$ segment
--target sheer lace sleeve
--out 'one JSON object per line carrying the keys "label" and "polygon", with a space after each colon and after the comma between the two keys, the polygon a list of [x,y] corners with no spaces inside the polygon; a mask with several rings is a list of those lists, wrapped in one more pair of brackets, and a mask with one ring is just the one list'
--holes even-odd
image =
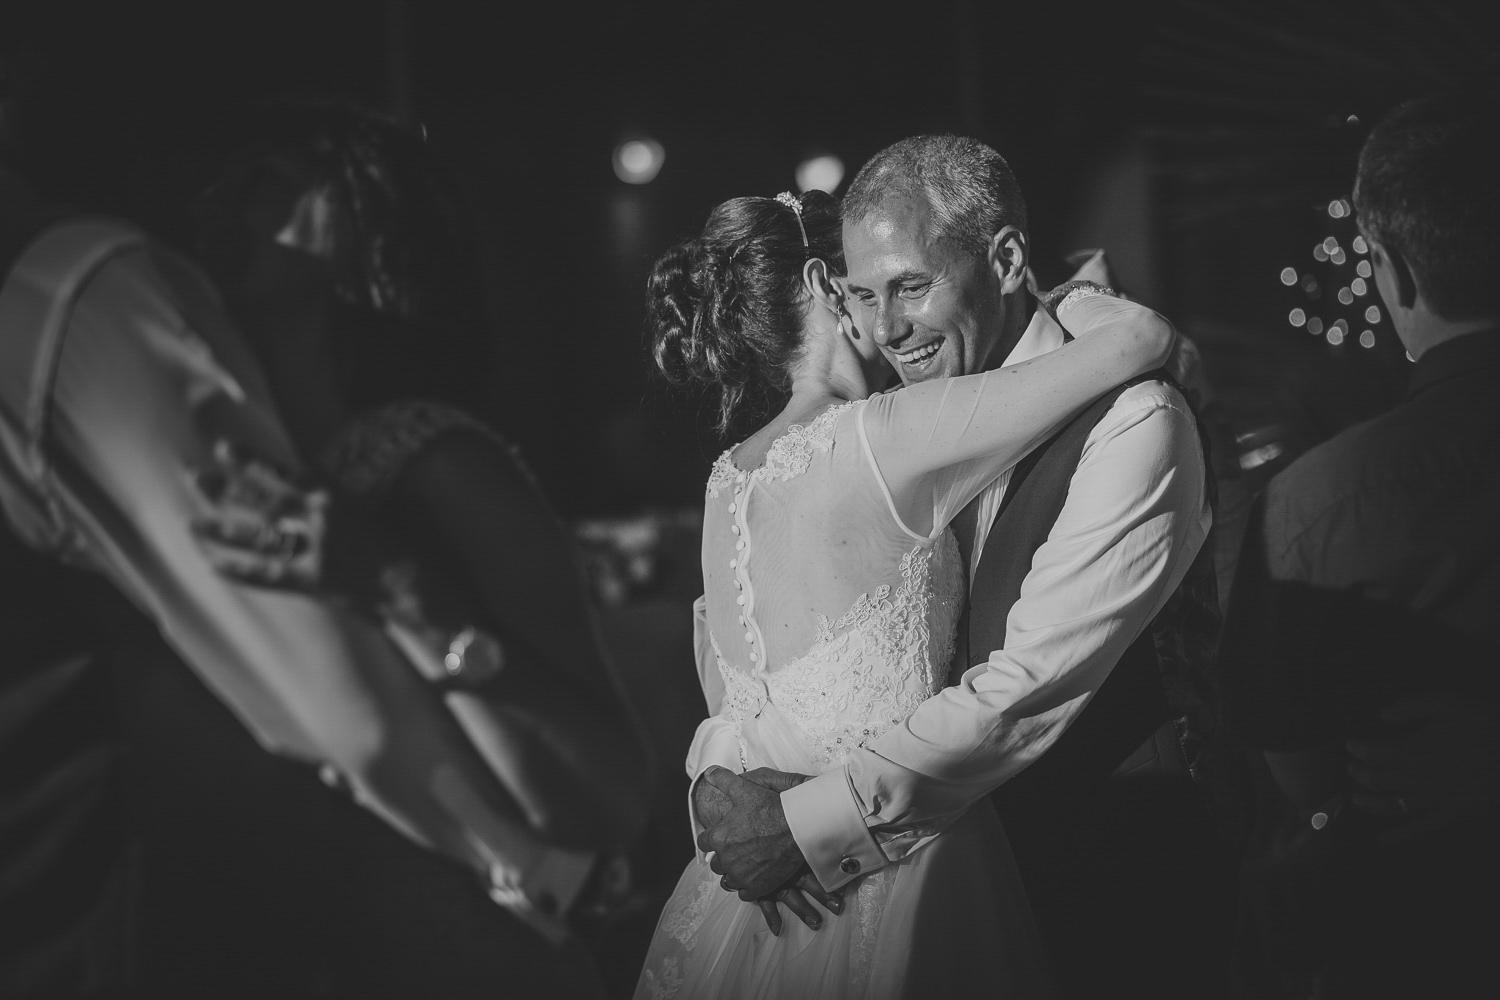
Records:
{"label": "sheer lace sleeve", "polygon": [[859,428],[867,456],[885,489],[894,517],[914,536],[932,537],[1001,472],[1012,465],[1095,398],[1126,379],[1160,365],[1176,337],[1168,320],[1148,308],[1108,294],[1067,295],[1059,304],[1058,316],[1078,337],[1061,348],[1025,362],[989,372],[927,382],[871,399],[859,414]]}

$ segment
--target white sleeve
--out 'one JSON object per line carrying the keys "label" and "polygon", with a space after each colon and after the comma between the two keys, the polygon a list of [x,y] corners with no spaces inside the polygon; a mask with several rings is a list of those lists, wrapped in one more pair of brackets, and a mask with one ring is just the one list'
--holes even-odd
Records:
{"label": "white sleeve", "polygon": [[1008,618],[1005,649],[992,651],[987,662],[967,671],[958,685],[943,690],[841,767],[814,778],[781,796],[792,833],[824,888],[833,889],[849,880],[848,867],[863,872],[921,848],[972,804],[1046,752],[1086,706],[1123,653],[1164,605],[1201,547],[1211,519],[1204,492],[1204,470],[1194,422],[1176,393],[1152,382],[1129,390],[1090,435],[1060,516],[1040,549]]}
{"label": "white sleeve", "polygon": [[860,431],[876,475],[884,487],[898,523],[919,537],[932,537],[992,481],[1100,395],[1163,361],[1175,335],[1168,321],[1147,307],[1098,293],[1070,302],[1065,319],[1078,338],[1037,358],[990,372],[923,383],[871,398],[859,413]]}

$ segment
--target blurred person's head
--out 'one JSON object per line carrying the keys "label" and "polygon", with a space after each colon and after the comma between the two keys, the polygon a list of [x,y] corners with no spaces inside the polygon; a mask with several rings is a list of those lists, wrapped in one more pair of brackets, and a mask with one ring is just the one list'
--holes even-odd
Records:
{"label": "blurred person's head", "polygon": [[[799,196],[733,198],[713,209],[700,235],[675,245],[656,261],[648,280],[647,326],[657,367],[668,381],[716,391],[719,405],[719,430],[723,433],[746,408],[768,406],[789,392],[795,368],[805,353],[811,336],[849,336],[840,318],[837,334],[829,317],[836,317],[844,295],[838,278],[844,274],[838,201],[831,195],[814,189]],[[865,364],[884,369],[867,336],[855,344]]]}
{"label": "blurred person's head", "polygon": [[1025,202],[1013,172],[997,152],[975,139],[948,135],[925,135],[905,139],[882,150],[861,167],[843,200],[843,238],[851,294],[863,328],[868,329],[905,383],[973,373],[999,366],[1024,332],[1028,304],[1025,295],[1029,246]]}
{"label": "blurred person's head", "polygon": [[351,404],[361,408],[411,394],[438,395],[471,405],[486,376],[487,334],[476,251],[456,190],[421,133],[373,111],[344,103],[288,100],[265,105],[246,116],[236,150],[196,202],[198,253],[236,314],[266,321],[246,324],[253,334],[275,335],[277,316],[298,310],[324,310],[349,377],[343,387]]}
{"label": "blurred person's head", "polygon": [[1500,135],[1500,105],[1486,99],[1429,99],[1402,104],[1372,129],[1361,150],[1353,198],[1359,227],[1369,245],[1374,280],[1403,344],[1414,357],[1453,336],[1494,325],[1500,317],[1500,183],[1496,179],[1491,143]]}

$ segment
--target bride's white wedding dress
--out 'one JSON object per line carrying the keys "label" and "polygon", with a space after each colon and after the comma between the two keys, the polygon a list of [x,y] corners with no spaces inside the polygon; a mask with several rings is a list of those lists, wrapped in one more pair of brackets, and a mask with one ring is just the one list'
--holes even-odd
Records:
{"label": "bride's white wedding dress", "polygon": [[[948,523],[978,493],[1096,394],[1136,372],[1125,368],[1093,389],[1050,387],[1002,371],[933,382],[830,407],[804,426],[792,425],[772,444],[759,468],[739,469],[732,449],[719,457],[708,480],[703,535],[704,597],[696,607],[699,673],[712,716],[700,724],[686,762],[691,777],[714,763],[739,772],[763,766],[812,776],[833,768],[943,690],[965,592],[962,561]],[[758,907],[725,890],[700,853],[688,864],[659,921],[636,991],[637,999],[1007,997],[1031,999],[1051,996],[1050,977],[1024,889],[998,818],[983,799],[945,830],[902,831],[901,836],[931,842],[843,887],[844,908],[814,931],[784,909],[781,936],[771,934]],[[1079,317],[1111,321],[1133,307],[1099,296]]]}
{"label": "bride's white wedding dress", "polygon": [[[962,564],[951,532],[916,538],[895,523],[860,444],[859,402],[829,408],[805,428],[795,426],[773,444],[762,467],[748,473],[737,469],[726,451],[709,480],[705,567],[709,631],[706,691],[723,684],[719,712],[701,726],[688,760],[691,774],[715,762],[738,771],[764,766],[802,774],[819,774],[902,719],[943,688],[964,595]],[[785,910],[781,936],[771,935],[758,908],[725,891],[701,856],[689,864],[662,916],[637,995],[651,997],[879,997],[964,995],[1035,997],[1045,993],[1043,961],[1026,897],[999,823],[983,802],[927,847],[846,887],[844,910],[814,932]],[[790,637],[790,618],[809,618],[812,633]],[[864,504],[849,495],[856,481],[869,484]],[[828,560],[812,569],[813,552]]]}

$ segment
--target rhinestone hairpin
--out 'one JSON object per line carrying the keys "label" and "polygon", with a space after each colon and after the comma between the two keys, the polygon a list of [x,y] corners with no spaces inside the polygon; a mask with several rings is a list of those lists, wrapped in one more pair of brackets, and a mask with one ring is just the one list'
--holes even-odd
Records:
{"label": "rhinestone hairpin", "polygon": [[804,248],[808,248],[810,245],[803,220],[803,208],[799,197],[788,190],[775,195],[775,200],[793,211],[797,219],[803,242]]}

